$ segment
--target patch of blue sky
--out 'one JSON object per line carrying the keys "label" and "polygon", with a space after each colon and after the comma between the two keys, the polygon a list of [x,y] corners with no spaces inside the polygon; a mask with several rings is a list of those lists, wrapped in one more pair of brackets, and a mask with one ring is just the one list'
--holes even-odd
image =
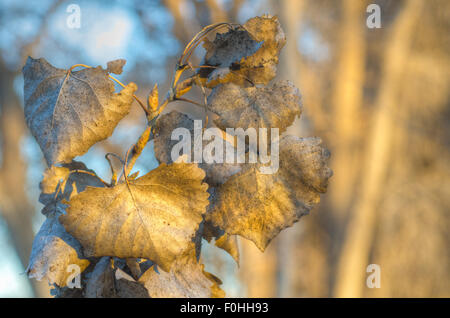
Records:
{"label": "patch of blue sky", "polygon": [[[131,70],[139,61],[158,61],[160,65],[165,63],[167,57],[175,54],[180,46],[170,32],[173,20],[168,12],[159,6],[155,6],[151,8],[146,8],[142,19],[137,15],[135,10],[126,6],[120,6],[116,3],[112,5],[105,3],[94,3],[86,1],[79,2],[81,17],[81,28],[68,28],[67,19],[69,15],[63,6],[54,14],[49,22],[50,35],[48,41],[52,39],[61,47],[81,55],[81,61],[73,61],[75,54],[67,55],[62,49],[54,59],[58,67],[67,67],[71,64],[80,63],[95,66],[99,65],[106,66],[106,62],[119,58],[124,58],[128,61],[124,71]],[[49,54],[44,44],[41,48],[41,54]],[[144,28],[152,27],[150,35]]]}
{"label": "patch of blue sky", "polygon": [[229,254],[216,246],[213,239],[210,243],[203,239],[202,242],[202,257],[204,261],[205,271],[209,272],[223,279],[220,288],[224,290],[227,297],[245,297],[245,289],[240,280],[238,271],[239,269],[235,261],[230,254]]}
{"label": "patch of blue sky", "polygon": [[269,4],[267,0],[248,0],[243,3],[241,8],[238,14],[238,22],[240,23],[244,23],[249,19],[256,16],[260,16],[269,12],[268,8]]}
{"label": "patch of blue sky", "polygon": [[305,56],[309,59],[313,61],[318,62],[328,59],[330,56],[330,52],[329,48],[327,44],[317,31],[311,27],[307,25],[303,25],[302,28],[303,31],[300,35],[297,42],[297,49]]}

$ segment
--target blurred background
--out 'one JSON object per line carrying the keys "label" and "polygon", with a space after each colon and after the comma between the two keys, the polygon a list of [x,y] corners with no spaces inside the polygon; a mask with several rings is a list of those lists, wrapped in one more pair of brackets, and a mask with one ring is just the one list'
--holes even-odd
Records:
{"label": "blurred background", "polygon": [[[318,208],[278,236],[262,254],[253,244],[241,239],[241,264],[238,268],[229,255],[205,242],[202,253],[207,270],[222,278],[227,296],[238,297],[437,297],[450,296],[450,137],[450,2],[445,0],[303,0],[281,1],[272,0],[58,1],[0,0],[0,297],[48,297],[48,284],[28,280],[24,272],[27,265],[33,239],[44,219],[40,212],[43,206],[38,202],[40,178],[46,166],[39,148],[26,127],[23,112],[23,80],[21,69],[28,56],[45,58],[56,67],[66,68],[79,63],[96,66],[117,58],[126,58],[125,72],[118,78],[123,82],[135,82],[139,85],[138,96],[145,100],[155,82],[160,86],[160,95],[165,94],[177,58],[188,41],[205,25],[226,21],[243,23],[249,18],[266,13],[278,16],[287,37],[287,43],[282,52],[277,78],[292,80],[303,95],[304,112],[288,131],[300,136],[320,136],[332,154],[330,165],[335,172]],[[105,179],[109,179],[109,168],[103,156],[107,151],[123,155],[145,127],[145,118],[136,103],[131,113],[120,124],[111,138],[95,146],[79,159]],[[157,166],[150,143],[134,168],[143,174]],[[379,264],[381,272],[381,288],[367,288],[368,264]],[[381,15],[380,28],[368,28],[367,19],[374,11],[367,12],[369,4],[377,4]],[[194,116],[202,116],[202,110],[176,102],[166,110],[179,109]],[[70,4],[80,7],[80,28],[75,27],[66,21],[72,13]],[[197,89],[189,98],[201,100],[201,92]],[[204,51],[200,47],[194,59],[200,61]]]}

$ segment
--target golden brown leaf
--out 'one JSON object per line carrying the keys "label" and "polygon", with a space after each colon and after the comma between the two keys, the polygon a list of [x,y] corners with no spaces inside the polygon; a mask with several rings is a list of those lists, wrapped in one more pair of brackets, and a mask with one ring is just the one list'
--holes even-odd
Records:
{"label": "golden brown leaf", "polygon": [[151,92],[148,97],[148,108],[153,112],[155,112],[157,110],[159,103],[159,98],[158,87],[156,83],[155,84]]}
{"label": "golden brown leaf", "polygon": [[[159,119],[156,125],[155,130],[154,149],[156,158],[159,162],[168,164],[173,162],[171,156],[172,147],[179,142],[177,140],[171,140],[172,133],[176,128],[180,128],[182,127],[188,129],[191,135],[191,150],[194,146],[194,121],[188,116],[173,110],[172,112],[162,115]],[[226,163],[224,156],[223,161],[225,163],[208,163],[204,162],[199,164],[199,167],[205,171],[206,175],[205,181],[211,186],[215,186],[224,183],[228,177],[240,171],[240,167],[238,164]],[[222,139],[224,150],[226,147],[226,141]],[[191,161],[194,160],[193,152],[191,152]],[[205,145],[210,141],[203,141],[203,145]]]}
{"label": "golden brown leaf", "polygon": [[194,164],[174,163],[170,165],[163,164],[142,177],[134,180],[129,180],[129,186],[125,183],[119,184],[111,188],[99,188],[89,187],[84,191],[70,200],[67,214],[60,217],[61,221],[69,233],[79,239],[83,246],[86,255],[95,256],[115,256],[123,258],[134,257],[140,257],[149,259],[168,271],[175,259],[190,252],[191,242],[199,226],[208,203],[207,185],[201,182],[205,173]]}
{"label": "golden brown leaf", "polygon": [[177,260],[170,272],[166,272],[153,266],[144,273],[139,280],[148,290],[150,297],[155,298],[189,298],[224,297],[225,295],[219,286],[221,282],[217,277],[203,270],[204,265],[198,263],[194,257],[186,257]]}
{"label": "golden brown leaf", "polygon": [[[101,68],[86,68],[79,71],[73,71],[55,68],[44,59],[33,59],[29,57],[23,69],[24,82],[25,115],[27,124],[40,147],[49,166],[62,162],[69,162],[76,156],[84,154],[93,144],[110,136],[118,123],[129,112],[133,98],[133,93],[137,90],[137,86],[133,83],[128,84],[120,93],[114,93],[114,85],[109,78],[108,71]],[[117,71],[117,67],[113,66],[114,71]]]}
{"label": "golden brown leaf", "polygon": [[249,165],[241,172],[229,178],[227,182],[217,188],[209,211],[206,216],[206,220],[219,227],[229,234],[237,234],[253,241],[259,249],[263,251],[271,241],[280,231],[298,221],[301,216],[308,214],[312,207],[319,202],[320,198],[319,194],[326,191],[328,179],[332,175],[332,171],[327,167],[329,152],[320,145],[320,138],[300,138],[292,136],[286,136],[280,142],[280,166],[278,172],[271,174],[262,174],[259,170],[257,164]]}
{"label": "golden brown leaf", "polygon": [[279,128],[280,135],[287,127],[291,125],[297,116],[300,116],[302,110],[299,90],[290,81],[279,81],[267,87],[253,87],[243,88],[233,84],[227,84],[221,85],[213,89],[208,99],[208,109],[220,116],[213,121],[217,126],[223,129],[230,128],[241,128],[246,129],[250,127],[257,128]]}
{"label": "golden brown leaf", "polygon": [[61,167],[53,166],[45,171],[43,175],[43,178],[40,184],[41,192],[39,199],[40,202],[47,205],[53,202],[64,200],[68,200],[73,196],[85,190],[86,186],[103,187],[104,185],[100,178],[96,175],[94,171],[87,168],[82,162],[73,161],[70,163],[61,165]]}
{"label": "golden brown leaf", "polygon": [[58,204],[47,207],[54,210],[57,209],[60,211],[53,211],[45,221],[34,239],[29,264],[27,271],[29,278],[35,278],[40,281],[42,278],[46,278],[50,284],[55,284],[61,287],[66,286],[68,278],[73,273],[68,270],[70,265],[74,264],[79,266],[81,273],[85,270],[91,262],[83,258],[81,246],[78,241],[65,231],[64,227],[59,222],[57,216],[63,211],[64,207]]}
{"label": "golden brown leaf", "polygon": [[225,33],[217,34],[214,41],[205,40],[204,46],[206,53],[203,66],[199,71],[199,76],[203,85],[209,88],[213,88],[220,84],[229,83],[234,83],[239,85],[268,84],[276,75],[276,68],[280,52],[286,42],[286,37],[276,16],[271,16],[266,15],[249,19],[243,26],[243,28],[234,28]]}

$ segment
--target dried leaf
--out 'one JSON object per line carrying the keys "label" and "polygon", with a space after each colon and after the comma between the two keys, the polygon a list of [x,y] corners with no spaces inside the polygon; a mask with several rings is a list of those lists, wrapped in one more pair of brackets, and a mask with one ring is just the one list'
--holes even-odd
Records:
{"label": "dried leaf", "polygon": [[256,84],[268,84],[276,75],[276,66],[279,60],[279,55],[286,42],[286,37],[276,16],[264,15],[261,17],[255,17],[248,20],[244,25],[244,26],[254,37],[257,41],[264,41],[262,46],[255,54],[244,60],[241,64],[241,73],[245,76],[250,79]]}
{"label": "dried leaf", "polygon": [[82,288],[57,287],[54,283],[50,288],[50,295],[51,295],[56,298],[82,298],[84,297]]}
{"label": "dried leaf", "polygon": [[143,283],[151,298],[198,298],[221,297],[226,296],[220,288],[221,281],[213,275],[204,271],[203,265],[196,262],[194,258],[185,258],[177,260],[170,272],[166,272],[153,266],[144,273],[138,281]]}
{"label": "dried leaf", "polygon": [[123,66],[126,64],[126,60],[124,59],[116,59],[118,60],[114,60],[107,63],[107,72],[117,74],[119,75],[122,74],[123,70]]}
{"label": "dried leaf", "polygon": [[279,133],[285,131],[301,113],[301,98],[298,90],[290,81],[279,81],[268,87],[255,87],[243,88],[233,84],[229,84],[221,85],[213,89],[208,99],[208,109],[220,116],[213,122],[219,127],[223,129],[230,128],[243,128],[244,130],[250,127],[257,128],[279,128]]}
{"label": "dried leaf", "polygon": [[237,237],[236,235],[230,235],[226,233],[215,240],[215,245],[218,247],[224,250],[229,254],[230,254],[235,261],[237,265],[239,265],[240,257],[238,242]]}
{"label": "dried leaf", "polygon": [[159,103],[159,98],[158,87],[156,83],[155,84],[153,88],[148,97],[147,103],[148,107],[148,109],[154,112],[157,110]]}
{"label": "dried leaf", "polygon": [[66,70],[55,68],[44,59],[33,59],[29,57],[23,69],[24,82],[25,115],[27,124],[40,147],[49,166],[61,162],[69,162],[76,156],[84,154],[93,144],[110,136],[118,123],[129,111],[133,98],[133,94],[137,88],[135,84],[131,83],[119,93],[114,93],[114,85],[108,77],[108,71],[99,67],[70,72]]}
{"label": "dried leaf", "polygon": [[212,66],[211,68],[205,67],[200,68],[199,72],[200,78],[207,78],[207,87],[213,87],[218,84],[229,81],[228,76],[222,76],[225,74],[233,76],[230,71],[239,70],[240,62],[245,58],[252,55],[264,44],[255,40],[251,34],[241,27],[231,28],[227,33],[218,33],[212,42],[205,38],[203,46],[206,50],[203,66]]}
{"label": "dried leaf", "polygon": [[63,226],[58,222],[58,216],[65,207],[60,204],[52,206],[53,209],[60,209],[50,214],[43,224],[35,237],[33,242],[29,265],[27,271],[29,278],[35,278],[40,281],[42,278],[46,278],[50,284],[56,284],[61,287],[66,286],[69,276],[72,275],[72,271],[69,271],[69,265],[74,264],[80,267],[81,272],[88,267],[90,263],[87,259],[83,259],[82,249],[80,244],[77,240],[67,233]]}
{"label": "dried leaf", "polygon": [[[188,129],[191,135],[191,149],[194,149],[194,121],[188,116],[173,110],[172,112],[161,116],[156,125],[155,130],[154,149],[157,160],[161,163],[172,163],[171,153],[173,146],[180,142],[177,140],[171,140],[172,133],[176,128],[180,128],[182,127]],[[221,184],[226,181],[227,178],[241,170],[240,165],[236,164],[222,163],[213,163],[211,164],[204,162],[199,164],[199,167],[205,171],[206,175],[205,181],[211,186],[215,186]],[[225,153],[226,146],[225,145],[226,141],[222,139],[224,152]],[[194,158],[193,153],[191,151],[191,159],[193,162]],[[203,141],[203,145],[207,144],[211,141]]]}
{"label": "dried leaf", "polygon": [[86,286],[85,293],[85,298],[111,298],[116,296],[114,284],[114,274],[112,266],[110,257],[102,257],[97,263],[93,271],[89,275]]}
{"label": "dried leaf", "polygon": [[99,188],[89,187],[84,191],[70,200],[67,214],[59,218],[69,233],[79,239],[83,246],[86,255],[95,256],[115,256],[123,258],[133,257],[150,259],[163,268],[168,270],[175,259],[189,252],[191,242],[199,226],[208,203],[207,185],[201,182],[205,173],[194,164],[175,163],[170,165],[163,164],[142,177],[135,180],[129,180],[129,189],[126,183],[119,184],[111,188]]}
{"label": "dried leaf", "polygon": [[192,77],[185,80],[179,84],[177,86],[175,96],[176,94],[176,98],[178,98],[187,93],[192,89],[192,86],[194,82],[194,77],[193,79]]}
{"label": "dried leaf", "polygon": [[242,28],[234,28],[225,33],[217,34],[214,41],[205,40],[204,47],[207,51],[202,66],[212,66],[212,68],[202,67],[199,71],[199,76],[203,83],[207,87],[212,88],[218,85],[230,82],[241,85],[252,83],[253,84],[266,84],[276,76],[276,68],[280,52],[286,42],[286,39],[277,17],[267,16],[253,18],[247,21]]}
{"label": "dried leaf", "polygon": [[308,214],[312,207],[319,202],[320,198],[319,194],[325,192],[332,171],[327,167],[329,152],[320,145],[320,138],[300,138],[292,136],[286,136],[280,142],[280,168],[275,174],[262,174],[259,170],[259,164],[246,165],[246,169],[230,178],[227,182],[217,188],[209,212],[205,215],[206,220],[221,228],[230,235],[237,234],[253,241],[259,249],[263,251],[271,241],[280,231],[298,221],[301,216]]}
{"label": "dried leaf", "polygon": [[[104,185],[99,177],[97,177],[94,171],[87,168],[82,162],[72,161],[71,163],[62,165],[61,167],[53,166],[45,171],[42,180],[40,184],[41,192],[39,199],[39,201],[45,205],[59,201],[66,200],[70,200],[71,197],[85,190],[86,186],[103,187]],[[57,190],[59,194],[55,194]]]}
{"label": "dried leaf", "polygon": [[136,281],[129,275],[120,269],[116,269],[115,274],[115,281],[116,293],[117,297],[122,298],[150,298],[147,289],[140,283]]}

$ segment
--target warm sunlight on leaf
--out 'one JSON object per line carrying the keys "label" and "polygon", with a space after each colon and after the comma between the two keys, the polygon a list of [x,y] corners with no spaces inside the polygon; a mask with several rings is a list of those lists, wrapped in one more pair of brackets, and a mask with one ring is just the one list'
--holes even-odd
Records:
{"label": "warm sunlight on leaf", "polygon": [[212,90],[211,94],[208,98],[208,109],[220,116],[220,117],[214,120],[215,124],[222,129],[229,127],[241,128],[246,129],[250,127],[257,128],[278,128],[281,134],[286,128],[292,124],[296,117],[302,113],[300,91],[290,81],[278,81],[267,87],[253,87],[243,88],[233,84],[226,84],[218,86]]}
{"label": "warm sunlight on leaf", "polygon": [[225,183],[217,188],[210,210],[206,215],[206,219],[229,234],[237,234],[253,241],[259,249],[263,251],[274,237],[283,229],[293,225],[302,216],[309,213],[312,207],[320,201],[319,194],[325,192],[328,183],[328,179],[333,174],[327,166],[329,152],[320,145],[321,141],[319,138],[300,138],[292,136],[286,136],[280,142],[280,168],[276,174],[262,174],[258,169],[257,165],[247,165],[245,170],[233,176]]}
{"label": "warm sunlight on leaf", "polygon": [[[79,71],[72,71],[55,68],[44,59],[34,59],[29,57],[23,70],[25,99],[25,115],[27,124],[40,146],[49,166],[55,163],[64,162],[70,162],[74,157],[84,154],[93,144],[110,136],[117,124],[129,111],[137,86],[132,82],[119,93],[114,93],[114,85],[108,76],[108,72],[100,67],[83,69]],[[113,70],[118,72],[116,64]]]}
{"label": "warm sunlight on leaf", "polygon": [[203,270],[204,265],[197,263],[194,257],[186,257],[177,260],[170,272],[166,272],[161,269],[154,266],[147,270],[139,280],[140,282],[144,284],[152,298],[164,298],[168,297],[175,298],[188,298],[225,297],[224,293],[220,288],[221,281],[213,275]]}
{"label": "warm sunlight on leaf", "polygon": [[86,255],[93,256],[144,257],[153,261],[164,269],[169,270],[172,264],[177,258],[190,252],[191,243],[201,221],[208,202],[207,184],[201,183],[205,173],[194,164],[175,163],[170,165],[163,164],[142,177],[125,183],[119,184],[111,188],[99,188],[89,187],[84,191],[70,200],[66,215],[59,218],[69,233],[75,236],[82,243]]}
{"label": "warm sunlight on leaf", "polygon": [[[29,265],[27,269],[27,273],[30,278],[35,278],[39,280],[46,277],[50,285],[54,283],[62,287],[66,286],[68,278],[73,273],[67,270],[69,265],[74,264],[79,266],[81,272],[91,263],[83,257],[81,246],[77,240],[67,233],[63,226],[58,222],[58,215],[62,214],[63,208],[60,204],[51,206],[52,212],[46,220],[39,231],[34,240]],[[60,211],[55,211],[60,208]]]}

